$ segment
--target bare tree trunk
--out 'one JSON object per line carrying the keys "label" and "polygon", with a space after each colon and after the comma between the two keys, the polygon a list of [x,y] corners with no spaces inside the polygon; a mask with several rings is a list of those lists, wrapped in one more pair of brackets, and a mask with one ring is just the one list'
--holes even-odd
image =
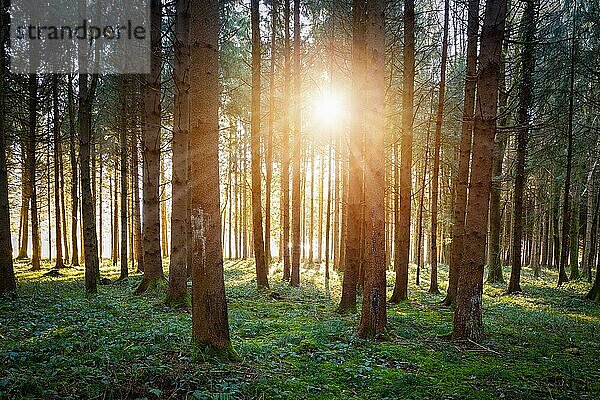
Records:
{"label": "bare tree trunk", "polygon": [[[6,111],[5,95],[6,69],[7,62],[5,45],[9,35],[8,24],[2,23],[0,33],[0,294],[10,292],[16,291],[16,283],[13,265],[12,243],[11,239],[10,222],[10,206],[8,194],[8,173],[6,159],[7,140],[5,119]],[[8,17],[7,13],[10,0],[0,0],[0,18],[3,22]]]}
{"label": "bare tree trunk", "polygon": [[290,196],[289,189],[290,185],[289,172],[290,167],[289,150],[290,120],[290,83],[291,76],[290,53],[290,0],[284,0],[284,23],[285,29],[284,48],[284,88],[283,92],[284,102],[283,108],[284,118],[281,148],[282,153],[281,158],[281,192],[283,237],[282,241],[283,259],[283,281],[289,281],[291,274],[291,264],[289,243],[290,239]]}
{"label": "bare tree trunk", "polygon": [[[160,95],[161,79],[160,73],[162,60],[161,51],[161,26],[162,4],[161,0],[151,0],[151,46],[152,50],[150,74],[146,76],[144,99],[145,117],[142,142],[143,148],[143,161],[144,165],[143,172],[143,244],[144,276],[134,294],[140,294],[164,279],[162,264],[161,247],[159,188],[160,184],[160,147],[161,113]],[[216,218],[220,218],[217,213]]]}
{"label": "bare tree trunk", "polygon": [[575,53],[576,42],[575,33],[575,12],[574,10],[571,43],[571,48],[569,74],[569,104],[568,115],[566,175],[565,179],[563,199],[562,228],[562,239],[560,255],[558,286],[569,281],[566,270],[569,260],[570,247],[571,215],[571,181],[573,150],[573,129],[574,107]]}
{"label": "bare tree trunk", "polygon": [[356,312],[357,287],[361,262],[361,245],[363,182],[363,172],[361,163],[363,148],[363,135],[364,119],[363,93],[365,86],[365,31],[366,5],[365,0],[353,0],[352,55],[352,113],[349,143],[349,165],[348,172],[349,176],[347,204],[348,221],[345,245],[345,261],[342,288],[342,294],[340,304],[338,308],[339,312]]}
{"label": "bare tree trunk", "polygon": [[483,275],[484,271],[486,238],[488,222],[489,201],[494,138],[496,133],[496,123],[501,56],[507,8],[507,0],[487,0],[481,39],[479,63],[479,76],[477,94],[477,103],[473,129],[473,157],[467,214],[465,221],[464,254],[460,270],[454,318],[454,328],[452,336],[454,339],[479,341],[483,338],[482,307]]}
{"label": "bare tree trunk", "polygon": [[189,228],[187,219],[188,199],[188,153],[190,106],[189,100],[190,82],[189,78],[190,62],[190,4],[189,0],[177,0],[176,5],[175,38],[175,61],[173,73],[175,84],[174,115],[174,125],[172,146],[173,150],[172,199],[171,226],[171,250],[169,270],[169,285],[166,303],[178,306],[188,306],[190,301],[187,289],[187,255],[188,250],[187,233]]}
{"label": "bare tree trunk", "polygon": [[395,303],[408,299],[408,268],[410,253],[411,194],[412,186],[412,160],[414,81],[415,75],[415,17],[414,0],[406,0],[403,17],[404,23],[404,45],[403,49],[404,67],[402,128],[401,149],[400,192],[400,213],[398,219],[399,243],[395,256],[395,270],[396,274],[394,290],[390,302]]}
{"label": "bare tree trunk", "polygon": [[79,266],[78,232],[78,205],[79,201],[78,188],[78,178],[79,180],[78,166],[76,152],[76,131],[75,127],[73,83],[71,76],[69,76],[68,83],[68,105],[69,127],[69,151],[71,170],[71,227],[72,255],[71,262],[73,266]]}
{"label": "bare tree trunk", "polygon": [[261,118],[261,61],[260,28],[259,0],[251,0],[252,47],[252,107],[251,120],[251,169],[252,191],[252,212],[253,242],[258,288],[268,288],[268,269],[265,258],[265,246],[263,234],[261,182],[261,159],[260,150],[261,128],[260,120]]}
{"label": "bare tree trunk", "polygon": [[534,0],[527,0],[525,9],[522,19],[521,28],[524,32],[524,45],[521,56],[522,78],[519,95],[519,108],[517,138],[517,147],[513,204],[511,260],[511,274],[507,292],[512,293],[521,292],[520,276],[522,264],[523,218],[522,214],[524,209],[523,198],[526,181],[525,170],[525,165],[530,118],[529,111],[531,107],[533,87],[533,75],[535,67],[535,49],[534,45],[536,29],[535,20],[535,5]]}
{"label": "bare tree trunk", "polygon": [[438,255],[437,242],[439,179],[441,140],[441,133],[442,129],[446,83],[446,73],[449,21],[449,0],[444,0],[444,29],[442,45],[441,74],[437,112],[434,151],[434,161],[432,181],[431,216],[431,241],[430,245],[431,253],[431,266],[430,285],[429,292],[433,294],[440,294],[437,279],[437,265]]}
{"label": "bare tree trunk", "polygon": [[302,143],[301,114],[301,61],[300,18],[300,0],[294,0],[294,8],[293,12],[294,18],[294,89],[293,93],[294,101],[294,128],[292,166],[292,256],[290,286],[300,286],[300,262],[301,236],[300,232],[301,216],[300,210],[301,206],[302,196],[300,189],[301,177]]}
{"label": "bare tree trunk", "polygon": [[30,198],[31,204],[31,214],[32,246],[32,270],[36,271],[41,269],[40,261],[41,257],[41,244],[39,223],[37,195],[36,174],[36,140],[37,118],[38,86],[36,74],[30,74],[28,79],[29,97],[29,120],[27,146],[27,157],[26,161],[31,188],[31,194]]}
{"label": "bare tree trunk", "polygon": [[587,281],[591,283],[592,279],[592,263],[591,261],[595,243],[592,239],[593,233],[593,223],[595,218],[594,209],[594,175],[597,161],[590,158],[590,162],[591,166],[588,173],[586,187],[587,196],[586,211],[585,238],[586,238],[585,243],[582,264],[582,269],[587,279]]}
{"label": "bare tree trunk", "polygon": [[467,201],[467,188],[469,180],[469,167],[471,155],[475,98],[475,94],[477,83],[477,57],[479,22],[479,0],[469,0],[468,7],[467,39],[463,118],[461,126],[461,139],[459,147],[459,164],[456,179],[454,183],[455,193],[453,212],[452,242],[447,293],[443,303],[447,306],[455,304],[464,246],[465,224]]}
{"label": "bare tree trunk", "polygon": [[[122,111],[120,117],[120,130],[119,134],[120,150],[120,179],[121,187],[120,220],[121,228],[120,257],[120,279],[125,279],[129,276],[128,263],[127,243],[128,229],[128,206],[127,202],[128,198],[127,171],[127,119],[127,101],[126,94],[129,90],[129,78],[124,75],[120,75],[121,85],[120,91]],[[100,210],[102,210],[102,204],[100,204]]]}
{"label": "bare tree trunk", "polygon": [[54,179],[55,183],[54,188],[55,212],[56,218],[55,225],[56,247],[56,259],[55,268],[64,268],[63,256],[62,235],[61,200],[60,192],[61,188],[60,181],[60,148],[61,144],[60,139],[60,126],[59,115],[58,92],[58,75],[53,75],[52,80],[53,112],[53,128],[54,150]]}
{"label": "bare tree trunk", "polygon": [[271,198],[273,166],[273,142],[276,99],[275,98],[276,89],[275,85],[276,45],[276,38],[278,14],[278,0],[273,0],[271,4],[271,36],[270,49],[271,55],[270,64],[269,87],[269,105],[268,128],[268,133],[265,146],[266,148],[265,160],[266,168],[265,191],[266,195],[265,200],[265,258],[267,272],[271,261]]}
{"label": "bare tree trunk", "polygon": [[192,246],[193,285],[192,336],[197,345],[216,351],[219,355],[229,357],[233,355],[230,342],[223,272],[223,259],[221,237],[218,152],[219,140],[218,114],[219,106],[219,62],[218,58],[219,20],[219,2],[215,0],[191,0],[191,30],[196,33],[191,44],[190,81],[190,139],[189,148],[191,160],[203,160],[197,165],[192,165],[190,178]]}
{"label": "bare tree trunk", "polygon": [[144,272],[143,252],[142,245],[141,212],[140,208],[139,174],[138,132],[137,127],[132,135],[132,141],[131,145],[132,147],[132,172],[131,172],[133,192],[133,203],[134,247],[134,253],[137,264],[137,272]]}
{"label": "bare tree trunk", "polygon": [[79,157],[81,168],[81,205],[83,228],[83,247],[85,267],[85,285],[87,293],[97,293],[97,272],[99,268],[99,264],[97,246],[97,236],[95,214],[95,206],[92,194],[90,163],[90,147],[92,142],[91,121],[91,110],[98,79],[98,75],[94,74],[88,86],[88,80],[89,76],[86,74],[79,74],[79,108],[78,112],[80,151]]}
{"label": "bare tree trunk", "polygon": [[365,278],[363,303],[360,324],[358,330],[359,335],[365,337],[377,337],[384,333],[387,321],[386,314],[386,277],[385,244],[385,116],[384,108],[385,90],[385,25],[384,18],[385,0],[366,0],[366,24],[365,36],[367,60],[367,75],[369,79],[365,97],[367,104],[366,122],[370,129],[369,135],[365,135],[365,200],[367,227],[365,259]]}

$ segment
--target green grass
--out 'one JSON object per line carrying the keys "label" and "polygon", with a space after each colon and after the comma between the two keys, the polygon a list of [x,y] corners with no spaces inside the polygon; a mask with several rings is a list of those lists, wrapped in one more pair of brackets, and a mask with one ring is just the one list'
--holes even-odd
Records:
{"label": "green grass", "polygon": [[[341,284],[340,277],[334,274],[327,288],[320,272],[310,268],[303,270],[301,288],[292,288],[279,282],[282,267],[275,265],[270,273],[271,292],[256,291],[253,264],[248,261],[230,261],[225,268],[231,334],[234,347],[243,361],[225,364],[197,353],[190,344],[191,314],[164,306],[164,293],[156,291],[138,297],[131,295],[141,277],[136,274],[126,281],[99,288],[98,296],[86,297],[83,287],[83,269],[66,269],[59,278],[44,277],[40,272],[29,272],[26,264],[16,264],[19,288],[17,300],[0,300],[0,398],[52,398],[291,399],[425,399],[479,398],[532,399],[541,398],[600,399],[600,305],[581,299],[589,285],[579,281],[555,288],[556,274],[546,270],[543,277],[535,281],[529,269],[523,270],[523,295],[505,296],[501,286],[485,286],[484,321],[488,338],[478,347],[443,340],[452,327],[452,311],[439,305],[442,297],[427,294],[427,275],[421,287],[411,286],[411,301],[388,307],[388,338],[380,343],[361,339],[355,333],[360,315],[335,315]],[[116,280],[119,271],[105,264],[102,274]],[[388,273],[388,296],[392,289],[393,275]],[[446,283],[446,270],[442,267],[440,282]]]}

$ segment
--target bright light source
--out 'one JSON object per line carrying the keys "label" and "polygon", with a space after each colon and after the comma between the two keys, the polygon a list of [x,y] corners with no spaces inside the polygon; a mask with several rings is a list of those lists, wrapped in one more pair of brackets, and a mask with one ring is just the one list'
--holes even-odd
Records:
{"label": "bright light source", "polygon": [[333,129],[338,128],[342,129],[342,125],[344,122],[347,114],[346,105],[343,98],[332,93],[325,93],[314,99],[312,106],[312,112],[315,123],[322,128]]}

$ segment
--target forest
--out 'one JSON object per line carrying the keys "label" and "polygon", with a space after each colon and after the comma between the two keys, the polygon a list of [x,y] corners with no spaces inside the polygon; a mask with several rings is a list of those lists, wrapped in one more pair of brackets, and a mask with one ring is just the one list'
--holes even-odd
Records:
{"label": "forest", "polygon": [[[148,16],[147,35],[147,61],[127,53],[141,71],[107,71],[99,43],[110,35],[90,27],[101,11],[116,18],[116,0],[34,1],[42,11],[75,4],[87,36],[70,38],[78,46],[75,52],[50,51],[50,44],[30,45],[25,65],[13,25],[26,0],[0,0],[0,399],[467,399],[600,399],[600,2],[589,0],[130,0]],[[57,57],[77,68],[48,70]]]}

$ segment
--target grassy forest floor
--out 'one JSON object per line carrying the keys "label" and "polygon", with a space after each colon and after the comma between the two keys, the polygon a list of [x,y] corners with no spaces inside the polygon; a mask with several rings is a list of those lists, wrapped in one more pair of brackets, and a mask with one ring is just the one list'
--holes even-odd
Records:
{"label": "grassy forest floor", "polygon": [[[452,325],[452,311],[438,304],[443,297],[427,294],[427,275],[421,288],[411,285],[411,301],[388,308],[388,339],[377,342],[360,339],[355,333],[360,315],[339,316],[334,312],[340,295],[341,279],[334,274],[327,291],[321,274],[311,267],[302,272],[303,283],[299,290],[280,283],[281,268],[271,268],[271,292],[256,291],[252,261],[228,261],[225,270],[232,342],[243,361],[228,364],[205,358],[190,346],[191,313],[169,309],[163,305],[164,294],[158,290],[136,298],[132,293],[141,276],[135,275],[125,282],[100,287],[98,296],[87,298],[83,288],[83,268],[65,269],[60,277],[44,277],[43,272],[29,272],[26,264],[16,264],[19,288],[17,300],[0,301],[0,398],[18,398],[278,399],[414,399],[489,398],[524,399],[543,398],[600,399],[600,305],[582,300],[588,283],[575,282],[556,289],[556,274],[549,270],[537,281],[526,268],[523,275],[524,295],[503,296],[503,286],[485,286],[484,321],[489,338],[478,347],[443,340]],[[105,264],[102,274],[116,280],[119,270]],[[391,295],[393,275],[388,273],[388,289]],[[446,282],[446,269],[442,268],[440,282]]]}

